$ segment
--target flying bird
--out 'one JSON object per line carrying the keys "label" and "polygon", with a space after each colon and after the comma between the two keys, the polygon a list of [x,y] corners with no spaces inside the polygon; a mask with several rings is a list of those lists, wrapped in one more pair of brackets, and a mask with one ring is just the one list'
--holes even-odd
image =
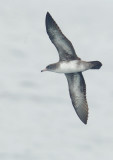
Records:
{"label": "flying bird", "polygon": [[48,65],[45,69],[41,70],[41,72],[45,71],[49,71],[59,73],[64,73],[67,79],[69,90],[70,97],[72,102],[72,104],[77,114],[81,121],[85,124],[87,124],[88,116],[88,106],[86,96],[86,86],[84,78],[82,74],[82,72],[87,70],[90,69],[100,69],[100,68],[102,65],[102,63],[98,61],[89,61],[91,62],[82,61],[77,55],[72,44],[66,37],[63,33],[50,14],[50,13],[47,12],[46,17],[45,24],[46,22],[46,30],[49,37],[51,41],[55,46],[58,52],[59,56],[59,62]]}

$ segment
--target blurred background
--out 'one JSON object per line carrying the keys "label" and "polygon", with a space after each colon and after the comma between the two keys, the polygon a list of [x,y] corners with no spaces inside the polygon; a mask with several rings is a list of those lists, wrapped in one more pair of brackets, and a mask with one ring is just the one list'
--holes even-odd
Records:
{"label": "blurred background", "polygon": [[[113,159],[113,76],[113,0],[65,0],[15,0],[5,0],[0,2],[0,160],[70,160],[82,160],[80,159],[89,160],[109,160]],[[39,72],[49,64],[58,61],[58,54],[56,49],[50,41],[46,32],[45,25],[45,17],[48,10],[64,33],[72,43],[78,56],[85,60],[98,60],[103,63],[103,67],[99,70],[90,70],[83,73],[87,87],[87,97],[89,108],[89,115],[88,124],[84,125],[79,119],[72,106],[68,91],[67,81],[63,74],[47,73],[43,73]]]}

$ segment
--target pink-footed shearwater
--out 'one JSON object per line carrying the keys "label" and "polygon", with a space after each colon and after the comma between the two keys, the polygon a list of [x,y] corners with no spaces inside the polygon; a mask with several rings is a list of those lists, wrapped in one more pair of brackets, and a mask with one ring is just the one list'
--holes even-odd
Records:
{"label": "pink-footed shearwater", "polygon": [[71,100],[74,108],[77,114],[81,121],[85,124],[87,124],[88,114],[88,106],[86,98],[86,85],[83,77],[82,72],[89,69],[100,69],[100,68],[102,65],[102,63],[98,61],[91,61],[89,62],[83,61],[77,56],[72,44],[65,36],[62,32],[59,27],[54,20],[51,15],[47,12],[46,17],[46,30],[49,37],[51,41],[55,46],[59,54],[59,62],[52,64],[49,65],[44,69],[40,72],[47,71],[48,71],[60,73],[64,73],[67,79],[68,83],[69,91]]}

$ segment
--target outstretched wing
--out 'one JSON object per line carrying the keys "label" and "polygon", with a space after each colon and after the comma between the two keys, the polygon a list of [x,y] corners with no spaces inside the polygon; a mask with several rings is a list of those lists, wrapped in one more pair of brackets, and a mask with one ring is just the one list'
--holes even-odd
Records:
{"label": "outstretched wing", "polygon": [[84,79],[82,73],[68,73],[70,74],[65,74],[68,82],[70,97],[72,101],[73,106],[78,116],[84,124],[87,124],[88,114],[88,106],[86,98],[86,87]]}
{"label": "outstretched wing", "polygon": [[50,39],[57,49],[59,54],[60,60],[70,60],[81,59],[79,58],[78,58],[73,47],[71,42],[65,37],[56,23],[48,12],[47,11],[46,20],[46,30],[48,34]]}

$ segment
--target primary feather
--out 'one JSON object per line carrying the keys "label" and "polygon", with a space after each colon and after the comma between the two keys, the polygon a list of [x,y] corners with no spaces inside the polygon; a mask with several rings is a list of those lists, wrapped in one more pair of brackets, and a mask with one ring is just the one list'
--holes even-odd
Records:
{"label": "primary feather", "polygon": [[57,49],[58,51],[60,60],[69,60],[67,61],[72,60],[79,59],[76,54],[72,44],[64,35],[56,23],[53,19],[51,15],[48,13],[47,12],[46,19],[46,30],[48,34],[50,39]]}

